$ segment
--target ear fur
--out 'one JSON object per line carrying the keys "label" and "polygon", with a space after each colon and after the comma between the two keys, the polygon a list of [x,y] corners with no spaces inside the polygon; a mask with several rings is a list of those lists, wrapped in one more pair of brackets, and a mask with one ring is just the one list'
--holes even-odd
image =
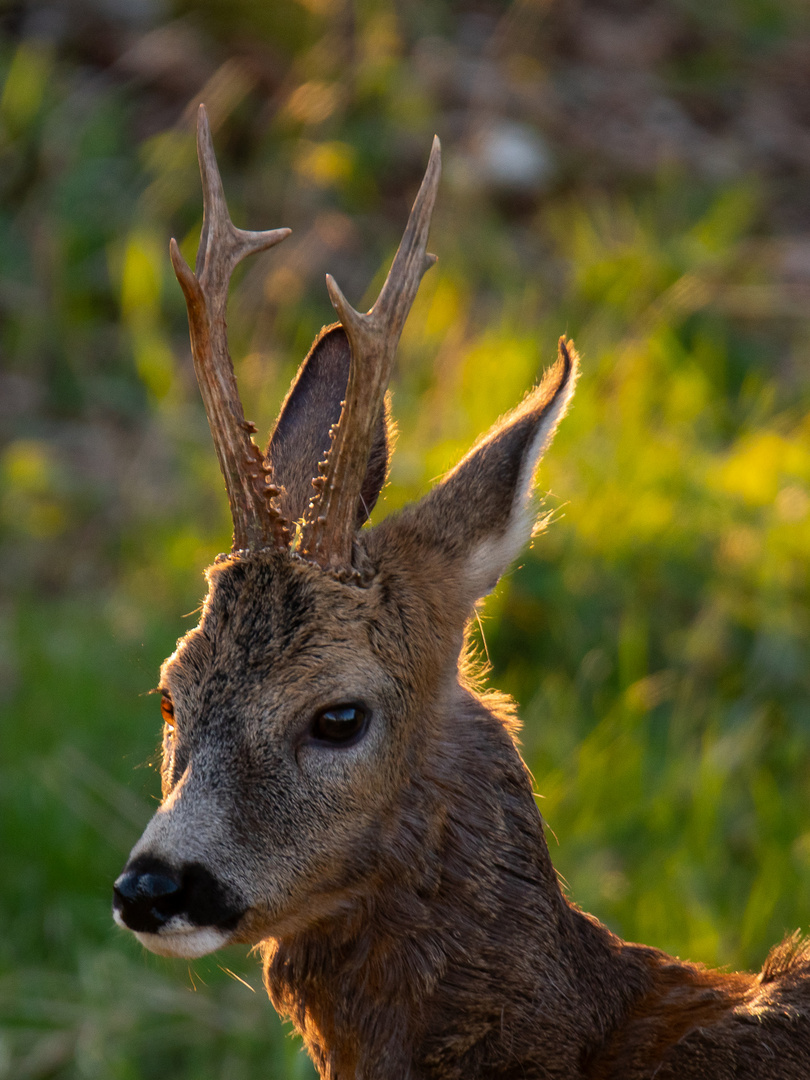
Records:
{"label": "ear fur", "polygon": [[500,420],[432,492],[413,508],[412,526],[423,540],[440,547],[455,560],[461,560],[461,582],[469,605],[492,590],[503,572],[530,539],[535,520],[532,493],[537,466],[569,404],[580,368],[573,344],[560,337],[558,359],[519,406]]}
{"label": "ear fur", "polygon": [[[290,521],[301,520],[314,493],[311,480],[318,475],[318,465],[326,456],[331,444],[331,427],[339,421],[348,382],[351,354],[346,332],[340,324],[334,324],[321,331],[297,373],[283,404],[267,447],[266,458],[272,467],[274,482],[283,488],[279,501],[281,512]],[[358,505],[356,525],[359,529],[369,516],[387,476],[393,432],[388,396],[376,429]]]}

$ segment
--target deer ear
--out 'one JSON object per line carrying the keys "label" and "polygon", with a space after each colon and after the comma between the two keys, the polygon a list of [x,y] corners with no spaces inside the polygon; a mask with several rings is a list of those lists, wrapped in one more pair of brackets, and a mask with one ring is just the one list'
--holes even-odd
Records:
{"label": "deer ear", "polygon": [[[339,323],[322,330],[298,371],[282,407],[265,454],[275,482],[283,488],[279,501],[280,511],[291,522],[302,518],[313,495],[312,479],[318,475],[318,465],[326,456],[331,444],[331,429],[339,420],[348,382],[351,354],[346,332]],[[387,476],[393,430],[387,397],[376,427],[367,470],[358,502],[356,527],[360,528],[369,516]]]}
{"label": "deer ear", "polygon": [[421,541],[440,548],[455,562],[465,601],[470,604],[491,591],[506,568],[530,539],[535,521],[532,493],[537,466],[569,404],[578,374],[578,359],[572,343],[560,338],[558,360],[517,408],[502,418],[429,495],[413,508],[412,522]]}

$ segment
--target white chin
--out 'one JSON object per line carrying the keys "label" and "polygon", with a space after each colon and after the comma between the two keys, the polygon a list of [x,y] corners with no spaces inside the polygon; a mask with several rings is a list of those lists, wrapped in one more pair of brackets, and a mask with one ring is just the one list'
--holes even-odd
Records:
{"label": "white chin", "polygon": [[182,958],[197,958],[212,952],[226,945],[230,939],[231,934],[212,928],[197,928],[189,930],[171,932],[169,931],[157,934],[141,932],[134,932],[135,936],[142,945],[153,953],[164,956]]}
{"label": "white chin", "polygon": [[[183,917],[174,917],[165,925],[160,933],[154,933],[131,931],[141,944],[150,951],[159,955],[182,958],[197,958],[212,952],[226,945],[231,939],[232,934],[212,927],[202,927],[192,926]],[[117,925],[124,929],[128,929],[119,912],[114,910],[113,917]]]}

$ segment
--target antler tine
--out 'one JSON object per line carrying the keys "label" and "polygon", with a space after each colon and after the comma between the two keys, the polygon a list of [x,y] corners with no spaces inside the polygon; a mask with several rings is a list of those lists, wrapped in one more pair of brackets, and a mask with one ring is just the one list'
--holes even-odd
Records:
{"label": "antler tine", "polygon": [[401,242],[379,297],[368,313],[361,314],[351,307],[331,275],[326,278],[329,295],[349,339],[352,357],[346,397],[322,476],[314,481],[317,491],[309,507],[302,537],[302,554],[325,567],[350,568],[357,506],[375,429],[383,404],[400,336],[423,275],[436,261],[436,256],[427,253],[426,245],[441,172],[441,149],[439,139],[434,137],[429,163]]}
{"label": "antler tine", "polygon": [[234,525],[233,550],[269,547],[287,548],[289,537],[288,525],[271,500],[279,493],[267,472],[264,457],[249,435],[255,428],[245,420],[227,343],[226,312],[230,277],[237,264],[248,255],[273,247],[292,231],[285,228],[255,233],[236,228],[230,220],[205,108],[201,104],[198,115],[197,144],[203,190],[204,218],[194,274],[185,262],[174,239],[170,243],[171,261],[187,303],[193,361],[219,462],[224,477]]}

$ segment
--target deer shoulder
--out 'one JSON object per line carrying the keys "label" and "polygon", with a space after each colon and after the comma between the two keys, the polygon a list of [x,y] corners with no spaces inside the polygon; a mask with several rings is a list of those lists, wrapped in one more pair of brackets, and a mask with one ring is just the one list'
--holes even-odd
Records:
{"label": "deer shoulder", "polygon": [[283,241],[288,229],[248,234],[230,223],[204,110],[197,135],[206,211],[195,273],[172,243],[172,260],[188,304],[193,356],[233,516],[234,548],[211,566],[202,617],[163,665],[160,684],[164,716],[163,799],[115,885],[114,917],[153,952],[191,959],[233,942],[261,945],[268,993],[279,1012],[292,1018],[323,1080],[470,1080],[474,1078],[588,1080],[722,1080],[733,1077],[792,1080],[810,1077],[810,946],[795,937],[773,951],[759,975],[718,973],[621,940],[563,896],[551,862],[527,770],[515,745],[513,712],[504,699],[474,690],[464,660],[468,624],[477,604],[527,543],[534,525],[533,486],[537,466],[570,402],[579,370],[574,345],[561,338],[556,364],[424,499],[370,528],[364,526],[387,475],[391,441],[386,391],[400,334],[422,276],[434,260],[425,247],[440,171],[438,142],[382,293],[368,314],[355,312],[331,277],[327,285],[340,321],[321,332],[290,389],[265,452],[256,447],[242,412],[224,332],[229,275],[241,257]]}

